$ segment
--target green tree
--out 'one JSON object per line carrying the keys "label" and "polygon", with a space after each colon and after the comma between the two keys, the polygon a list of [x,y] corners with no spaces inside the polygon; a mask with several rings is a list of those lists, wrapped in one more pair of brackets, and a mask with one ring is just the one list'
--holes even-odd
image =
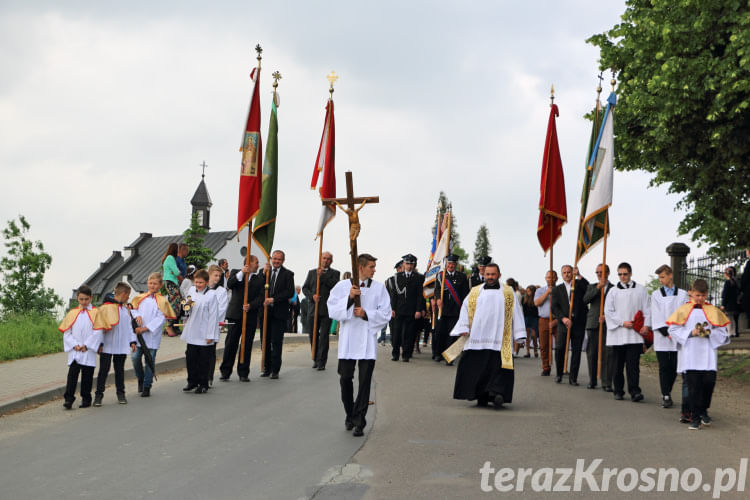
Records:
{"label": "green tree", "polygon": [[41,241],[33,242],[27,238],[30,226],[23,214],[18,216],[18,221],[10,220],[6,228],[2,232],[7,255],[0,260],[0,272],[2,272],[3,282],[0,286],[0,305],[4,316],[12,315],[33,314],[52,315],[56,307],[61,306],[63,302],[60,297],[56,295],[52,289],[44,287],[44,275],[51,265],[52,257],[44,251],[44,247]]}
{"label": "green tree", "polygon": [[191,218],[190,227],[184,231],[184,243],[188,245],[189,249],[189,253],[185,260],[187,265],[193,265],[200,269],[205,268],[206,265],[213,260],[214,256],[213,251],[203,245],[205,235],[208,234],[208,230],[201,226],[198,221],[198,211],[193,211]]}
{"label": "green tree", "polygon": [[681,234],[692,234],[693,240],[710,245],[712,254],[734,247],[750,247],[750,143],[747,139],[750,131],[750,6],[746,0],[629,0],[621,22],[606,32],[592,36],[586,41],[600,48],[601,69],[611,68],[619,81],[619,98],[615,113],[616,167],[621,170],[642,170],[654,174],[650,185],[668,185],[669,192],[683,195],[677,207],[688,211],[678,228]]}
{"label": "green tree", "polygon": [[492,250],[490,241],[489,240],[489,232],[486,224],[482,224],[478,230],[476,239],[475,243],[474,256],[475,263],[480,257],[484,257],[489,256]]}

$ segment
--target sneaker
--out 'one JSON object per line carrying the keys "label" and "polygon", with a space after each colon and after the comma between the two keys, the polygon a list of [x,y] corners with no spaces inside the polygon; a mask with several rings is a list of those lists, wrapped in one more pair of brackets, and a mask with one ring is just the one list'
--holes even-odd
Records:
{"label": "sneaker", "polygon": [[665,408],[669,408],[673,406],[673,401],[671,397],[672,396],[666,395],[664,397],[663,395],[663,400],[662,407]]}
{"label": "sneaker", "polygon": [[701,415],[700,420],[703,426],[710,427],[712,423],[712,421],[710,417],[709,417],[707,413]]}
{"label": "sneaker", "polygon": [[73,402],[74,401],[66,401],[63,405],[63,406],[66,410],[70,410],[72,408]]}
{"label": "sneaker", "polygon": [[102,405],[103,395],[97,394],[94,399],[93,406],[96,407],[101,407]]}
{"label": "sneaker", "polygon": [[86,400],[88,401],[83,401],[79,406],[79,408],[86,408],[91,407],[92,404],[90,400]]}
{"label": "sneaker", "polygon": [[355,427],[353,432],[353,436],[358,437],[364,436],[363,435],[363,428],[361,427]]}
{"label": "sneaker", "polygon": [[639,402],[643,400],[644,398],[643,394],[639,392],[634,394],[631,397],[631,401],[634,402]]}
{"label": "sneaker", "polygon": [[691,421],[690,415],[686,413],[682,413],[680,417],[679,422],[685,424],[690,423]]}
{"label": "sneaker", "polygon": [[699,430],[700,428],[700,420],[695,419],[697,420],[692,421],[689,426],[688,429],[691,430]]}
{"label": "sneaker", "polygon": [[117,396],[118,403],[123,405],[128,403],[124,393],[118,393]]}
{"label": "sneaker", "polygon": [[141,397],[150,397],[150,387],[143,388],[143,389],[141,393]]}

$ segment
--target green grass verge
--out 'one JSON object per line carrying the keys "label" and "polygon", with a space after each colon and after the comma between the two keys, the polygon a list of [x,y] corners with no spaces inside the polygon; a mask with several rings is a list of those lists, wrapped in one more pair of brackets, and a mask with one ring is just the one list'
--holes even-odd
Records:
{"label": "green grass verge", "polygon": [[738,382],[745,383],[750,383],[750,357],[746,354],[732,354],[725,352],[719,352],[718,359],[718,372],[720,377],[725,378],[730,378]]}
{"label": "green grass verge", "polygon": [[14,316],[0,320],[0,361],[5,361],[51,353],[63,351],[62,334],[57,329],[58,323],[54,318],[43,316]]}

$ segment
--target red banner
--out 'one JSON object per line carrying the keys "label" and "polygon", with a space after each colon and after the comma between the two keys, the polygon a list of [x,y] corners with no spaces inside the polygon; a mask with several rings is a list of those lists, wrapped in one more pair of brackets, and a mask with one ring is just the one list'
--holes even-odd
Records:
{"label": "red banner", "polygon": [[255,81],[246,125],[241,147],[242,157],[241,171],[239,187],[238,218],[237,231],[241,231],[244,226],[249,224],[259,211],[262,185],[262,144],[260,132],[260,115],[259,84],[260,68],[255,68],[250,77]]}
{"label": "red banner", "polygon": [[556,124],[555,117],[559,115],[558,106],[553,104],[551,108],[544,151],[541,177],[539,211],[540,211],[537,232],[538,239],[545,253],[551,248],[561,235],[561,228],[567,221],[565,188],[563,171],[556,130]]}
{"label": "red banner", "polygon": [[[320,173],[323,172],[322,183],[319,190],[321,198],[336,198],[335,163],[335,136],[334,103],[330,98],[326,107],[326,113],[323,132],[315,165],[311,185],[311,189],[315,189],[318,184]],[[323,206],[317,234],[321,234],[328,223],[335,215],[335,207]]]}

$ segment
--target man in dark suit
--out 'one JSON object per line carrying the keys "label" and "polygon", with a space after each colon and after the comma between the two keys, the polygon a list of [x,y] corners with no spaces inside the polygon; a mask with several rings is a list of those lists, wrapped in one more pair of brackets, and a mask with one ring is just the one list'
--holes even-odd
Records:
{"label": "man in dark suit", "polygon": [[266,264],[265,272],[271,273],[269,279],[268,298],[264,300],[264,304],[267,308],[268,313],[267,324],[267,347],[264,367],[261,377],[279,378],[279,373],[282,362],[282,354],[284,333],[290,317],[290,300],[294,295],[295,290],[294,283],[294,273],[284,267],[285,255],[282,250],[276,250],[271,255],[270,264]]}
{"label": "man in dark suit", "polygon": [[[340,280],[340,272],[330,267],[333,260],[332,253],[323,251],[321,258],[321,267],[309,270],[302,289],[305,296],[313,301],[311,316],[314,323],[314,304],[318,303],[318,312],[316,350],[313,367],[320,371],[325,370],[328,357],[331,320],[328,315],[327,302],[331,290]],[[319,275],[320,287],[318,294],[316,290]],[[310,333],[310,341],[312,346],[314,333]]]}
{"label": "man in dark suit", "polygon": [[478,274],[472,274],[470,284],[472,288],[475,286],[480,285],[484,283],[484,272],[486,265],[492,262],[492,257],[488,256],[477,258]]}
{"label": "man in dark suit", "polygon": [[606,346],[606,338],[607,330],[602,307],[603,303],[602,290],[604,290],[604,298],[614,285],[608,281],[610,270],[607,264],[603,271],[601,263],[596,268],[596,275],[598,282],[589,284],[584,295],[584,301],[589,307],[586,323],[586,330],[589,340],[587,344],[587,356],[590,381],[587,387],[593,390],[597,385],[597,374],[599,350],[599,329],[601,324],[602,334],[602,341],[601,350],[602,354],[601,365],[601,382],[603,390],[612,392],[612,380],[613,352],[612,348]]}
{"label": "man in dark suit", "polygon": [[[221,381],[228,381],[231,375],[241,338],[242,322],[244,309],[246,318],[246,332],[244,350],[244,361],[240,362],[238,357],[237,371],[240,381],[249,382],[249,372],[251,352],[257,326],[258,311],[262,305],[264,297],[264,277],[261,273],[257,273],[259,264],[257,256],[250,256],[250,263],[244,266],[242,270],[231,273],[227,283],[227,288],[233,292],[227,309],[226,316],[230,324],[225,342],[225,348],[222,362],[220,366]],[[244,295],[246,286],[248,304],[244,306]]]}
{"label": "man in dark suit", "polygon": [[458,259],[457,255],[453,254],[447,257],[445,277],[445,282],[451,286],[443,285],[442,275],[438,277],[435,292],[436,303],[439,312],[442,308],[442,314],[438,322],[436,334],[433,339],[432,348],[432,359],[438,362],[443,360],[442,353],[459,337],[450,337],[449,335],[458,320],[463,301],[469,293],[470,288],[468,279],[464,273],[456,270]]}
{"label": "man in dark suit", "polygon": [[[582,344],[585,334],[586,322],[588,309],[583,299],[588,286],[588,281],[581,277],[578,269],[566,264],[561,270],[563,282],[554,288],[551,295],[551,315],[558,319],[558,331],[555,356],[557,372],[556,382],[560,384],[564,372],[565,354],[568,335],[570,336],[570,346],[572,351],[569,375],[569,384],[578,386],[577,378],[580,364]],[[574,274],[576,275],[574,300],[571,316],[570,305],[570,298]]]}
{"label": "man in dark suit", "polygon": [[392,334],[392,361],[398,361],[400,355],[403,362],[408,362],[412,355],[414,347],[416,331],[416,321],[424,316],[426,307],[423,294],[424,276],[414,270],[418,259],[413,254],[408,254],[403,257],[404,271],[397,273],[394,282],[395,293],[391,299],[392,308],[395,312],[394,327]]}

